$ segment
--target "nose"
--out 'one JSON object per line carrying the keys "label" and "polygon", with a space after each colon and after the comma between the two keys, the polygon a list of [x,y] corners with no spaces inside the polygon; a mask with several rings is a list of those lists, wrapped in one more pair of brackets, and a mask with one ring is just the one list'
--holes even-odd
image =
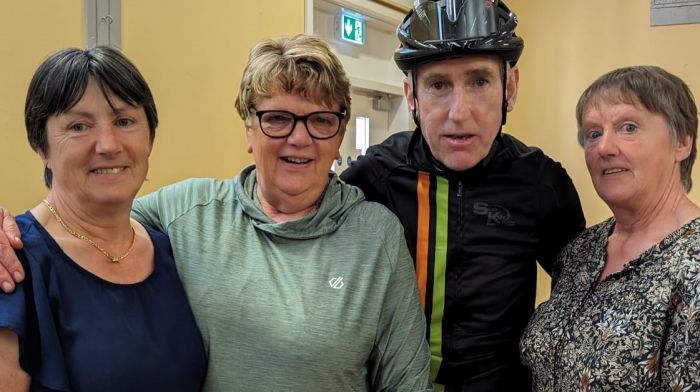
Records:
{"label": "nose", "polygon": [[465,120],[471,116],[471,99],[468,93],[465,88],[459,86],[455,86],[453,92],[451,101],[449,105],[449,110],[448,115],[450,120],[457,122]]}
{"label": "nose", "polygon": [[287,138],[287,142],[294,145],[307,145],[311,143],[312,139],[307,129],[304,121],[298,118],[294,125],[291,134]]}
{"label": "nose", "polygon": [[598,153],[602,156],[613,156],[619,154],[619,147],[616,133],[608,130],[604,130],[601,135],[598,139],[596,145]]}
{"label": "nose", "polygon": [[100,127],[96,133],[96,143],[95,147],[97,153],[109,155],[115,154],[121,151],[122,147],[119,137],[119,130],[116,126],[109,124]]}

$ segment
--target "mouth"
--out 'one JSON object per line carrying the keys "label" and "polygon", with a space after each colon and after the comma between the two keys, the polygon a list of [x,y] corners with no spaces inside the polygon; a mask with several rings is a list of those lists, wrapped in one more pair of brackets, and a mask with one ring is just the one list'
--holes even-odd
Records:
{"label": "mouth", "polygon": [[614,169],[609,169],[603,170],[603,175],[610,175],[622,172],[628,171],[627,169],[621,168],[612,168]]}
{"label": "mouth", "polygon": [[103,168],[99,168],[91,170],[91,173],[103,175],[104,174],[117,174],[127,169],[126,168],[125,165],[121,167]]}
{"label": "mouth", "polygon": [[475,135],[468,134],[466,135],[445,135],[445,138],[449,139],[450,141],[461,142],[467,141],[475,137]]}
{"label": "mouth", "polygon": [[281,157],[282,160],[288,163],[295,164],[306,164],[312,161],[311,159],[302,158],[290,157]]}

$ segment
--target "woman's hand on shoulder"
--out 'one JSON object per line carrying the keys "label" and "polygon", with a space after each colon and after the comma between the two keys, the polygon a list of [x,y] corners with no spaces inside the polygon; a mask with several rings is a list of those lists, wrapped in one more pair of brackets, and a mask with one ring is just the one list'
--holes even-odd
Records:
{"label": "woman's hand on shoulder", "polygon": [[5,328],[0,328],[0,391],[15,392],[25,392],[29,390],[30,384],[30,376],[19,366],[19,347],[17,334],[10,330]]}
{"label": "woman's hand on shoulder", "polygon": [[22,248],[21,235],[14,218],[5,208],[0,207],[0,237],[0,289],[7,294],[15,290],[15,283],[20,283],[24,277],[24,271],[20,262],[14,251]]}

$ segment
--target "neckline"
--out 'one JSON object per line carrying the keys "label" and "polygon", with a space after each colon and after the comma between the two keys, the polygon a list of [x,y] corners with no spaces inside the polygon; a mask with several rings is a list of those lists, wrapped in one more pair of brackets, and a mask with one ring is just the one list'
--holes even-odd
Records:
{"label": "neckline", "polygon": [[623,267],[620,270],[610,274],[601,280],[597,280],[605,267],[607,254],[606,250],[609,237],[611,235],[616,223],[615,217],[610,217],[606,235],[603,239],[600,250],[600,261],[597,267],[595,277],[595,284],[598,285],[609,281],[616,280],[625,275],[630,271],[642,266],[646,263],[648,256],[656,250],[662,251],[672,245],[688,231],[694,227],[700,225],[700,215],[690,220],[671,232],[666,236],[643,251],[635,258],[625,262]]}
{"label": "neckline", "polygon": [[153,267],[151,272],[143,279],[137,282],[129,283],[122,283],[112,282],[101,277],[91,272],[83,267],[66,254],[62,248],[46,229],[36,218],[31,211],[26,211],[32,221],[32,225],[37,228],[42,239],[45,243],[49,250],[69,267],[90,279],[109,286],[121,288],[130,288],[145,285],[156,277],[159,269],[157,261],[161,254],[154,240],[152,230],[148,227],[144,226],[153,245],[154,252],[153,255]]}

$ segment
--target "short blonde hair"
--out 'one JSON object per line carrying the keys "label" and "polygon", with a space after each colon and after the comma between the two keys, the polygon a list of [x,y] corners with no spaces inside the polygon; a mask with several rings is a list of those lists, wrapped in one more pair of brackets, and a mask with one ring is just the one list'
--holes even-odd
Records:
{"label": "short blonde hair", "polygon": [[235,103],[237,111],[243,120],[247,120],[259,99],[271,97],[277,91],[295,94],[326,105],[331,106],[337,103],[341,112],[345,111],[347,119],[350,115],[350,83],[339,60],[332,52],[326,42],[316,36],[305,34],[300,34],[291,38],[267,39],[256,44],[252,49],[242,77],[239,93]]}

